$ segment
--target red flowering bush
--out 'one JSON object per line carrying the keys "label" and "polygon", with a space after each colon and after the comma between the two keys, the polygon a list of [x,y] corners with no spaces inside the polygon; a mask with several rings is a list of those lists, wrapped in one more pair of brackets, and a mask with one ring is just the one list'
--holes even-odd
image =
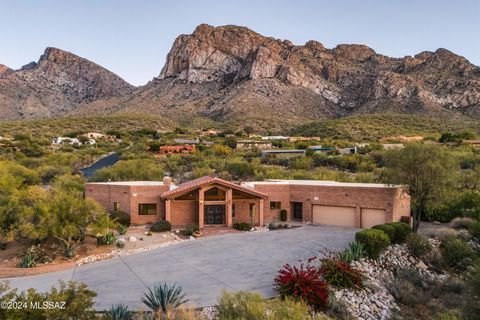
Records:
{"label": "red flowering bush", "polygon": [[305,303],[318,310],[324,308],[328,305],[328,290],[327,283],[322,278],[322,274],[316,266],[311,265],[311,262],[316,258],[311,258],[307,260],[307,264],[301,262],[300,266],[292,266],[288,264],[284,265],[275,278],[275,286],[281,297],[285,297],[287,296],[302,300]]}
{"label": "red flowering bush", "polygon": [[329,257],[321,260],[321,265],[319,271],[327,283],[333,286],[344,288],[359,288],[363,287],[362,280],[362,272],[354,268],[349,264],[337,258]]}

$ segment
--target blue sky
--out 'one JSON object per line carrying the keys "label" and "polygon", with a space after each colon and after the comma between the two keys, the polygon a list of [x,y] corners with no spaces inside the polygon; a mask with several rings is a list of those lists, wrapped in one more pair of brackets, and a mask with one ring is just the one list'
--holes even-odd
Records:
{"label": "blue sky", "polygon": [[442,47],[464,56],[476,65],[480,65],[480,1],[412,0],[315,1],[299,0],[254,1],[204,0],[191,1],[105,0],[0,0],[0,26],[1,34],[0,63],[15,69],[31,61],[36,61],[47,46],[58,47],[89,59],[118,74],[133,85],[142,85],[158,75],[165,61],[165,57],[177,35],[191,33],[198,24],[207,23],[215,26],[229,24],[246,26],[264,35],[282,39],[289,39],[295,44],[302,44],[311,39],[319,41],[329,48],[341,43],[359,43],[368,45],[379,53],[399,57]]}

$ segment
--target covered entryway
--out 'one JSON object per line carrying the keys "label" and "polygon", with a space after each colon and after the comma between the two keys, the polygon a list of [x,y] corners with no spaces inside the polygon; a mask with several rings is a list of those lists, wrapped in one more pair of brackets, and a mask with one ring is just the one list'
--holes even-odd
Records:
{"label": "covered entryway", "polygon": [[355,217],[356,213],[356,208],[354,207],[328,206],[324,205],[312,205],[312,222],[318,224],[336,226],[356,227],[356,221]]}
{"label": "covered entryway", "polygon": [[206,176],[179,185],[174,189],[164,192],[161,197],[165,200],[165,212],[166,220],[170,221],[173,225],[186,225],[194,223],[198,223],[199,228],[206,226],[223,226],[232,227],[234,222],[251,222],[257,225],[263,225],[264,212],[263,214],[265,194],[218,178]]}
{"label": "covered entryway", "polygon": [[364,228],[370,228],[376,225],[386,223],[386,210],[384,209],[376,209],[362,208],[361,211],[361,227]]}

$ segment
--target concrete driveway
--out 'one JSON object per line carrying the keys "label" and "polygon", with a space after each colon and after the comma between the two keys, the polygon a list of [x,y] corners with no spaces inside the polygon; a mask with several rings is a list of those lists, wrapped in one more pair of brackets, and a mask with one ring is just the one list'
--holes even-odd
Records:
{"label": "concrete driveway", "polygon": [[89,288],[97,292],[95,307],[99,310],[106,309],[112,304],[123,303],[135,309],[146,309],[140,300],[147,288],[160,281],[176,282],[182,285],[192,305],[199,307],[214,305],[224,289],[231,291],[250,290],[259,292],[268,298],[275,295],[272,283],[277,271],[286,263],[295,263],[300,259],[319,254],[326,249],[336,251],[344,249],[354,238],[357,229],[337,227],[307,225],[298,228],[265,232],[241,233],[220,235],[187,242],[134,255],[97,262],[53,273],[9,279],[12,286],[23,290],[32,287],[43,292],[58,284],[59,279],[85,282]]}

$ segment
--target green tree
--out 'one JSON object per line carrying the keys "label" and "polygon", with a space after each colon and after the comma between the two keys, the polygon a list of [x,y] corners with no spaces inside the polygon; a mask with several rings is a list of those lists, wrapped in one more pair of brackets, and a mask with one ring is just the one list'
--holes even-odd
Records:
{"label": "green tree", "polygon": [[415,143],[406,145],[405,149],[388,151],[385,155],[385,165],[384,178],[387,183],[394,184],[401,184],[405,185],[407,193],[411,196],[412,214],[414,221],[414,231],[418,229],[419,222],[425,217],[426,211],[430,203],[440,198],[442,194],[452,186],[455,165],[455,161],[447,149],[441,146],[430,144]]}
{"label": "green tree", "polygon": [[97,221],[101,220],[102,216],[107,214],[103,208],[97,203],[90,199],[83,199],[81,194],[76,192],[68,192],[61,190],[54,190],[48,200],[48,209],[52,217],[49,225],[50,235],[59,241],[64,248],[66,257],[73,257],[75,254],[75,249],[79,242],[83,240],[87,232],[87,228]]}

